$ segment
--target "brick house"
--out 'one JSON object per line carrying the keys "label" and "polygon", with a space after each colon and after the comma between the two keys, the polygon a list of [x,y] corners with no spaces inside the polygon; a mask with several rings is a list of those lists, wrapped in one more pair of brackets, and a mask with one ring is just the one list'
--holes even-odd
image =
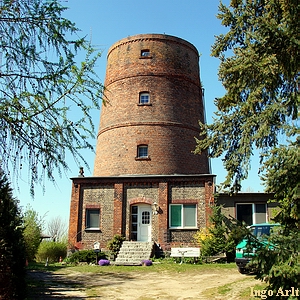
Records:
{"label": "brick house", "polygon": [[[204,123],[205,115],[199,73],[199,55],[197,49],[187,41],[172,36],[157,34],[143,34],[123,39],[114,44],[108,51],[105,84],[105,95],[107,102],[102,108],[98,135],[93,177],[84,177],[82,168],[78,177],[71,178],[72,184],[69,229],[69,244],[76,249],[92,249],[95,242],[99,242],[101,249],[106,249],[107,243],[117,234],[125,236],[128,241],[154,242],[161,251],[168,251],[171,247],[195,245],[193,237],[196,231],[208,225],[211,205],[215,204],[215,175],[211,174],[207,152],[197,156],[192,153],[196,146],[195,137],[199,137],[199,119]],[[218,195],[216,203],[223,206],[223,213],[250,224],[270,221],[276,212],[277,204],[268,202],[272,195],[261,193],[240,193],[234,196],[222,193]]]}
{"label": "brick house", "polygon": [[72,188],[69,229],[69,243],[74,247],[80,249],[92,249],[95,242],[99,242],[101,249],[105,249],[109,240],[116,234],[124,235],[127,240],[155,242],[164,251],[176,245],[194,245],[194,233],[207,225],[211,206],[214,202],[214,187],[215,175],[211,174],[207,153],[196,155],[192,153],[196,146],[195,137],[199,137],[199,120],[204,121],[205,117],[199,73],[199,55],[197,49],[187,41],[172,36],[157,34],[142,34],[123,39],[114,44],[108,51],[105,84],[105,95],[107,102],[102,108],[97,143],[93,177],[84,177],[82,169],[78,177],[72,178]]}

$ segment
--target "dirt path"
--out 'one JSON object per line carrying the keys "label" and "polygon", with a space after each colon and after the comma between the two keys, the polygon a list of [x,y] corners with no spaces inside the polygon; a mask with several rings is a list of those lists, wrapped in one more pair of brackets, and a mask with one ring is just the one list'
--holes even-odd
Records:
{"label": "dirt path", "polygon": [[[216,270],[206,271],[202,274],[195,272],[188,272],[170,274],[169,272],[163,273],[152,272],[142,273],[138,272],[120,273],[104,272],[106,273],[89,273],[69,272],[66,274],[61,270],[54,273],[39,272],[31,271],[30,276],[41,282],[43,287],[39,292],[34,294],[31,299],[52,299],[56,298],[67,299],[110,299],[131,300],[136,299],[141,300],[164,299],[176,300],[183,299],[222,299],[226,300],[249,299],[249,297],[239,299],[240,291],[249,288],[249,296],[250,294],[250,287],[258,283],[252,276],[247,276],[239,274],[237,270]],[[224,290],[221,294],[218,290],[220,288]]]}

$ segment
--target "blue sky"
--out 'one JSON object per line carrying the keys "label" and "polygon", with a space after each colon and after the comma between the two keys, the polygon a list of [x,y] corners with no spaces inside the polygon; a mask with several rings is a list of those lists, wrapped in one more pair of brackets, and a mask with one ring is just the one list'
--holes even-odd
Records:
{"label": "blue sky", "polygon": [[[103,52],[97,64],[96,71],[102,82],[104,83],[107,51],[111,45],[123,38],[137,34],[154,33],[173,35],[185,39],[194,45],[201,54],[200,61],[200,77],[205,90],[206,121],[211,124],[213,113],[216,109],[213,103],[214,99],[223,95],[225,91],[218,79],[218,73],[219,60],[210,56],[210,50],[216,35],[226,32],[226,28],[222,27],[217,17],[219,0],[156,0],[148,1],[126,0],[87,0],[83,1],[75,0],[61,1],[68,9],[63,16],[76,23],[82,34],[92,40],[93,45]],[[70,178],[78,175],[78,167],[70,157],[68,163],[71,169],[67,174],[63,174],[61,178],[57,175],[57,188],[50,182],[45,182],[45,194],[41,188],[37,186],[35,199],[30,198],[29,187],[26,172],[19,181],[19,190],[15,189],[15,195],[20,201],[20,205],[24,208],[28,204],[43,217],[46,222],[59,215],[67,224],[69,217],[69,212],[71,189],[71,182]],[[258,170],[258,159],[254,157],[252,168],[249,175],[249,179],[243,183],[243,191],[263,191],[257,174]],[[217,184],[225,179],[225,173],[220,159],[212,161],[212,173],[217,175]],[[90,171],[85,169],[85,176],[92,176],[94,160],[94,153],[84,150],[84,155],[90,166]],[[98,128],[100,117],[100,111],[93,111],[94,126]],[[230,0],[224,0],[224,4],[228,4]]]}

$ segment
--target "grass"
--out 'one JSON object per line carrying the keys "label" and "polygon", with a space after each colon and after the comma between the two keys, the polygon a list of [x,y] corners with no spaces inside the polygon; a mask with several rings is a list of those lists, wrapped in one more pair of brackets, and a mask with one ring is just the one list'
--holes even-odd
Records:
{"label": "grass", "polygon": [[[63,265],[60,263],[50,264],[46,266],[42,263],[33,263],[29,264],[28,269],[33,271],[51,273],[57,278],[72,273],[78,273],[89,276],[93,274],[100,274],[103,278],[112,276],[126,280],[129,280],[138,274],[138,275],[145,276],[144,274],[148,274],[148,276],[155,276],[173,274],[181,274],[188,273],[188,276],[199,274],[211,273],[221,271],[225,274],[232,271],[236,271],[236,267],[235,263],[223,264],[214,263],[210,264],[199,264],[185,263],[181,264],[175,263],[173,259],[166,259],[162,260],[155,260],[152,266],[118,266],[112,265],[108,266],[88,265]],[[235,289],[237,283],[242,284],[250,278],[245,277],[237,282],[237,281],[207,290],[211,299],[215,299],[212,296],[216,297],[230,293]],[[43,290],[48,289],[43,282],[28,278],[28,282],[29,290],[33,293],[42,294]],[[94,297],[99,294],[99,287],[95,285],[90,285],[85,287],[85,291],[89,297]],[[245,289],[240,291],[239,299],[245,300],[249,298],[249,293],[250,289],[246,287]],[[54,279],[52,283],[55,285],[62,282],[58,279]],[[66,281],[65,284],[67,285],[72,283]],[[254,288],[259,289],[260,285]],[[27,299],[36,299],[34,297]]]}
{"label": "grass", "polygon": [[42,264],[36,264],[31,267],[33,269],[37,269],[54,272],[63,269],[66,271],[70,270],[82,273],[99,273],[103,272],[108,273],[122,273],[141,272],[139,273],[160,272],[182,273],[187,272],[205,272],[207,271],[224,269],[225,270],[236,269],[236,265],[234,263],[226,264],[196,264],[186,263],[180,264],[176,263],[172,260],[166,259],[162,261],[154,261],[152,266],[145,267],[139,266],[117,266],[113,265],[100,267],[95,265],[69,265],[63,266],[59,263],[50,265],[46,267]]}

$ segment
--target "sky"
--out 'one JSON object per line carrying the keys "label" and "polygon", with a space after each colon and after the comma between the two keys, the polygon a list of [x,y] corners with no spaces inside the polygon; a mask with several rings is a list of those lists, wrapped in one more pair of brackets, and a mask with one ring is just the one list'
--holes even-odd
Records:
{"label": "sky", "polygon": [[[171,35],[182,38],[193,44],[201,55],[200,60],[200,76],[205,92],[205,103],[207,123],[211,123],[213,119],[213,113],[217,110],[213,103],[215,98],[223,96],[225,91],[218,77],[219,59],[210,56],[210,51],[216,36],[227,31],[221,24],[220,20],[216,18],[218,11],[219,0],[154,0],[150,1],[126,0],[62,0],[61,4],[69,8],[62,16],[76,23],[77,28],[81,29],[81,34],[91,40],[93,45],[103,53],[97,64],[95,70],[103,83],[105,78],[106,60],[107,52],[110,46],[121,39],[138,34],[154,33]],[[20,201],[20,206],[25,209],[28,204],[44,219],[45,225],[54,218],[59,217],[68,225],[71,191],[71,182],[70,178],[78,176],[79,167],[70,157],[66,159],[71,171],[61,176],[57,175],[57,187],[50,182],[45,181],[45,192],[41,187],[37,186],[34,199],[31,198],[29,191],[29,181],[25,173],[19,181],[18,188],[13,185],[15,197]],[[258,176],[258,160],[255,156],[252,161],[252,167],[249,173],[249,178],[243,182],[242,191],[264,192]],[[226,175],[220,159],[213,159],[211,163],[213,174],[217,175],[216,180],[217,185],[223,181]],[[90,151],[84,151],[83,153],[90,166],[90,170],[85,169],[85,176],[92,176],[95,154]],[[100,120],[100,111],[95,110],[92,115],[96,129]],[[224,0],[223,3],[228,4],[230,0]],[[85,58],[79,56],[78,61]],[[96,139],[93,144],[96,145]]]}

